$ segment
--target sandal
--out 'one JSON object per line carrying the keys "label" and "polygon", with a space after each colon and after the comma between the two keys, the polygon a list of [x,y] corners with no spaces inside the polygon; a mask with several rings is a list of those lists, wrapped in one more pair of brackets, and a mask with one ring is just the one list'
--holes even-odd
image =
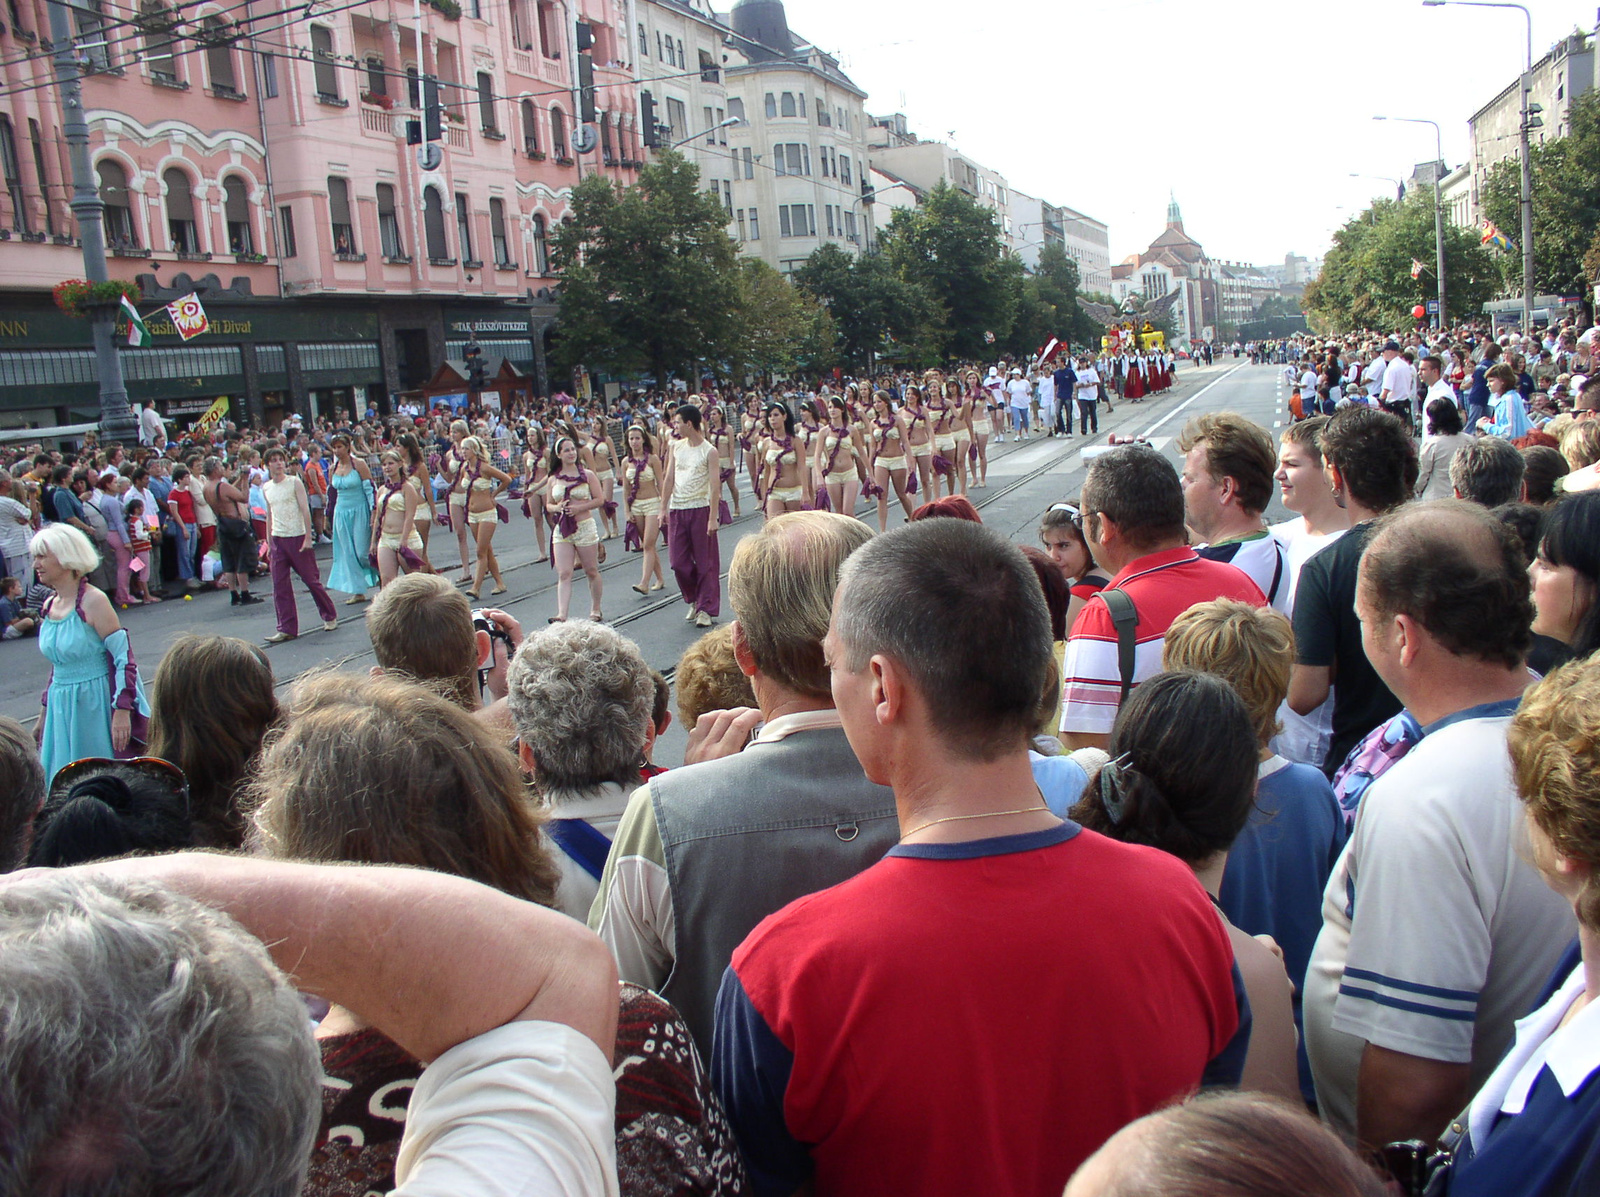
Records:
{"label": "sandal", "polygon": [[464,592],[475,600],[481,600],[480,591],[469,588]]}
{"label": "sandal", "polygon": [[554,615],[547,618],[547,624],[554,624],[566,622],[566,616]]}
{"label": "sandal", "polygon": [[499,585],[491,590],[491,596],[502,594],[506,592],[508,588],[503,585]]}
{"label": "sandal", "polygon": [[649,592],[645,586],[641,584],[635,584],[630,588],[642,596],[647,596]]}
{"label": "sandal", "polygon": [[589,617],[592,622],[603,623],[604,619],[603,613],[599,611],[594,611]]}

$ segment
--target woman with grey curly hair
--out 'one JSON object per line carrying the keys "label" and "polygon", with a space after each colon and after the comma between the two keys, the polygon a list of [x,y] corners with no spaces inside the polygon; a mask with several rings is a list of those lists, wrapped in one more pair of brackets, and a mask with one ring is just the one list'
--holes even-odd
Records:
{"label": "woman with grey curly hair", "polygon": [[524,641],[507,671],[507,698],[523,764],[549,810],[545,833],[559,851],[552,853],[562,870],[555,907],[584,921],[596,896],[611,841],[631,792],[640,782],[640,768],[652,730],[654,687],[648,667],[635,644],[608,626],[591,623],[556,624]]}

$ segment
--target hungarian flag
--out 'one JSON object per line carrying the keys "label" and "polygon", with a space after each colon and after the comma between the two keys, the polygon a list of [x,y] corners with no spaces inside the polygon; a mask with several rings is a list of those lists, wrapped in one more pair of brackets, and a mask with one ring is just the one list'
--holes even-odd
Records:
{"label": "hungarian flag", "polygon": [[1414,279],[1418,279],[1425,268],[1420,260],[1413,258],[1411,265],[1410,276]]}
{"label": "hungarian flag", "polygon": [[150,339],[150,333],[132,301],[124,294],[121,299],[120,308],[122,313],[128,320],[127,342],[129,346],[138,347],[147,344]]}

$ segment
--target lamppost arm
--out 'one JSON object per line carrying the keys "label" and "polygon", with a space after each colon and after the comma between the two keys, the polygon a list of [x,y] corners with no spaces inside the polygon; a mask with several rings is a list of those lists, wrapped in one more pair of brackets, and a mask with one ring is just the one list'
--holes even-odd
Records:
{"label": "lamppost arm", "polygon": [[1445,259],[1441,181],[1438,171],[1445,166],[1442,149],[1442,129],[1438,122],[1424,118],[1406,118],[1377,115],[1373,120],[1431,125],[1436,135],[1436,164],[1434,177],[1437,299],[1438,307],[1438,327],[1442,330],[1446,325],[1446,306]]}

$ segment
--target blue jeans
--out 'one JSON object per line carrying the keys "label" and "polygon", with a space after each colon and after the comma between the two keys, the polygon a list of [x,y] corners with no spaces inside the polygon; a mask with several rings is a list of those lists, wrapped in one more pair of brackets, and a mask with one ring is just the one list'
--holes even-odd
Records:
{"label": "blue jeans", "polygon": [[198,529],[196,525],[183,523],[176,520],[169,519],[167,526],[176,539],[179,578],[182,582],[196,579],[195,559],[198,540]]}
{"label": "blue jeans", "polygon": [[1025,434],[1028,428],[1029,412],[1028,407],[1018,407],[1014,406],[1010,408],[1014,430],[1018,435]]}

